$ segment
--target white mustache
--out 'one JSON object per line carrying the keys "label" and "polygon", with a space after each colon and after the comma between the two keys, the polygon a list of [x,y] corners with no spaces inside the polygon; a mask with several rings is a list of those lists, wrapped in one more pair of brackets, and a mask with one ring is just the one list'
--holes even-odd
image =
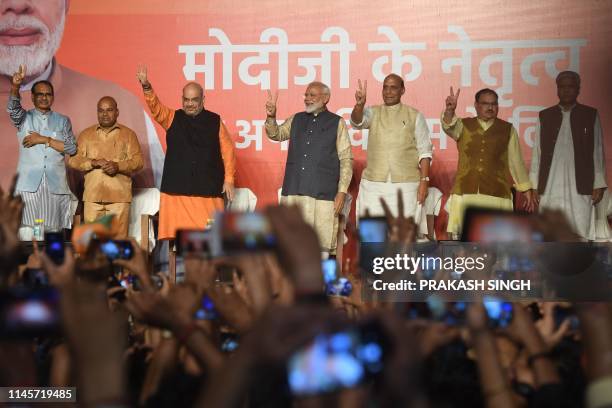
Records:
{"label": "white mustache", "polygon": [[41,32],[44,37],[48,37],[50,34],[48,27],[46,25],[36,18],[31,16],[14,16],[10,15],[5,18],[0,19],[0,32],[6,31],[12,29],[18,30],[29,29],[33,29]]}

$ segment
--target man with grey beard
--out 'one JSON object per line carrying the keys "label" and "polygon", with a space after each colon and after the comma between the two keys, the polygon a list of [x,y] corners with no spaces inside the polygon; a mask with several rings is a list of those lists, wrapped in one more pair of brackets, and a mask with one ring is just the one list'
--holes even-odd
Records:
{"label": "man with grey beard", "polygon": [[[97,120],[94,110],[90,109],[103,95],[111,95],[122,108],[122,122],[137,133],[145,162],[145,167],[134,179],[134,187],[153,187],[160,184],[163,165],[163,153],[153,124],[136,97],[116,84],[88,76],[67,68],[57,63],[54,56],[61,43],[69,0],[0,0],[0,104],[6,105],[11,87],[11,75],[18,70],[20,65],[28,66],[27,74],[20,89],[25,110],[32,109],[30,93],[33,82],[47,80],[52,83],[56,93],[54,108],[72,118],[73,132],[78,133]],[[1,115],[0,120],[0,149],[3,153],[3,158],[0,162],[0,183],[6,185],[16,171],[19,147],[14,134],[14,129],[7,115]],[[79,197],[82,190],[81,176],[75,172],[69,172],[71,188]],[[108,58],[114,57],[106,55],[99,57]]]}
{"label": "man with grey beard", "polygon": [[352,156],[351,145],[345,121],[339,116],[328,111],[326,107],[330,99],[330,88],[321,82],[312,82],[308,86],[304,95],[305,112],[296,113],[279,126],[276,121],[276,105],[278,93],[274,96],[268,90],[268,100],[266,104],[267,119],[265,125],[267,134],[270,139],[278,141],[290,140],[282,190],[281,203],[299,205],[305,220],[313,226],[319,238],[321,249],[324,254],[335,254],[337,243],[338,216],[343,208],[347,192],[352,176]]}

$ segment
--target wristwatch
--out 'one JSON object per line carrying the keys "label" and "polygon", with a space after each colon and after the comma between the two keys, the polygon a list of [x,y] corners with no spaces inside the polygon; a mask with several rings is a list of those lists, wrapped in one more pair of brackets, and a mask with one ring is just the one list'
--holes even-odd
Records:
{"label": "wristwatch", "polygon": [[429,182],[430,180],[429,176],[425,176],[427,177],[421,177],[420,179],[421,181],[425,181]]}

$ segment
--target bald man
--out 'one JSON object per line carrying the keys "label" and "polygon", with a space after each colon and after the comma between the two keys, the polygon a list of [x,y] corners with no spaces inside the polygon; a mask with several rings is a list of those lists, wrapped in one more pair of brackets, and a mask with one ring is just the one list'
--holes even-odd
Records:
{"label": "bald man", "polygon": [[233,200],[234,188],[235,160],[233,144],[228,132],[219,115],[204,109],[204,90],[199,84],[191,82],[184,86],[182,94],[182,109],[174,110],[162,104],[155,93],[148,79],[146,67],[142,66],[138,68],[136,77],[142,86],[145,99],[155,120],[167,131],[166,139],[167,147],[162,177],[160,203],[158,239],[174,239],[177,229],[204,228],[215,212],[224,210],[224,193],[229,201]]}
{"label": "bald man", "polygon": [[70,167],[85,173],[85,178],[83,199],[84,203],[84,222],[92,222],[104,215],[113,214],[116,219],[115,238],[125,238],[128,234],[130,204],[132,199],[132,176],[143,168],[144,162],[137,136],[133,130],[117,122],[119,111],[116,100],[109,96],[104,96],[99,101],[97,105],[98,124],[88,127],[79,134],[77,154],[69,159],[68,163]]}

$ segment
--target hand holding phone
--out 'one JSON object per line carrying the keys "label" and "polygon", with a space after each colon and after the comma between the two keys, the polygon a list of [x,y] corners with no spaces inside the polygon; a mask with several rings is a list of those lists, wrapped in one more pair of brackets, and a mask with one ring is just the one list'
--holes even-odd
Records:
{"label": "hand holding phone", "polygon": [[370,327],[357,327],[333,333],[320,334],[308,345],[294,353],[289,360],[287,366],[289,388],[295,396],[314,395],[331,392],[338,389],[355,387],[383,371],[384,366],[385,350],[385,344],[380,333]]}
{"label": "hand holding phone", "polygon": [[45,252],[48,257],[57,265],[61,265],[64,261],[65,251],[64,234],[61,232],[46,232],[45,235]]}
{"label": "hand holding phone", "polygon": [[461,240],[465,242],[504,243],[542,242],[543,238],[542,234],[536,230],[531,216],[527,213],[493,210],[472,207],[467,209],[465,213],[463,230]]}
{"label": "hand holding phone", "polygon": [[329,296],[350,296],[352,292],[352,284],[347,278],[338,276],[337,269],[337,261],[334,259],[322,260],[322,266],[323,278],[325,285],[326,294]]}
{"label": "hand holding phone", "polygon": [[108,241],[100,242],[100,249],[107,257],[111,262],[118,259],[124,260],[128,260],[132,258],[134,254],[134,249],[130,240],[109,240]]}
{"label": "hand holding phone", "polygon": [[59,292],[53,288],[38,288],[34,289],[24,288],[12,288],[0,293],[0,338],[26,338],[30,339],[36,336],[55,333],[59,331],[60,327]]}

